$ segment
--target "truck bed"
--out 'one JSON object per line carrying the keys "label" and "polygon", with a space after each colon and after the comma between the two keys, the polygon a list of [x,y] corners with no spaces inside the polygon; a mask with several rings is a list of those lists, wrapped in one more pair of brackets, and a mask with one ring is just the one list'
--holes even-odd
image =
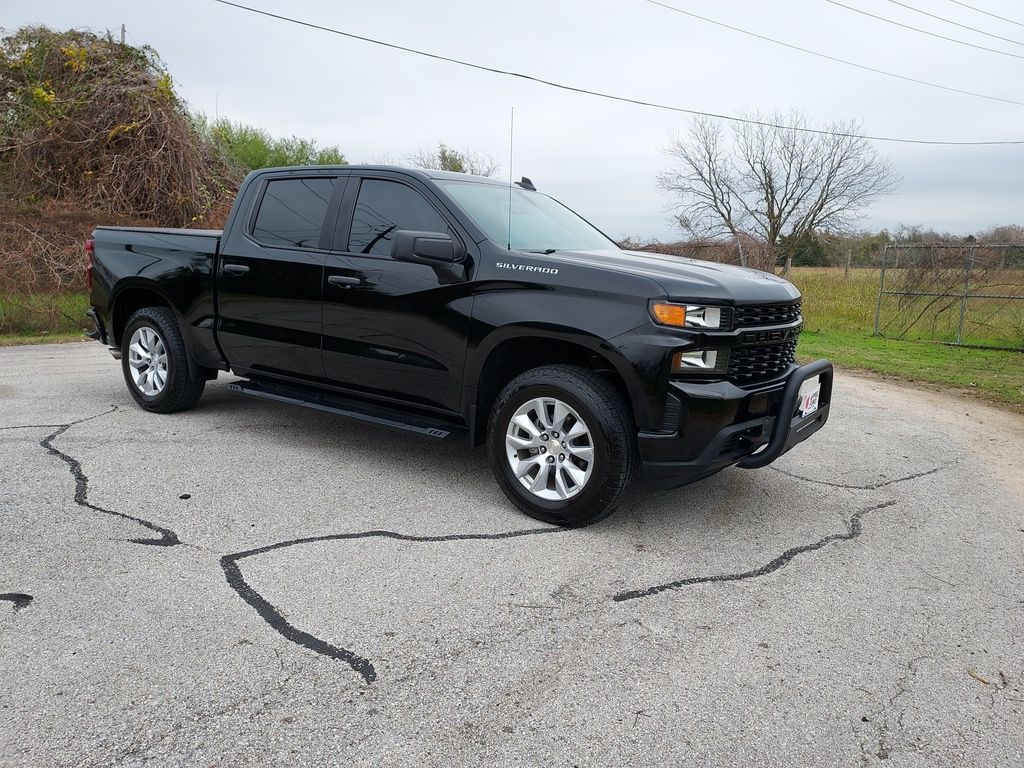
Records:
{"label": "truck bed", "polygon": [[200,365],[212,368],[223,368],[225,364],[216,345],[214,326],[215,316],[214,274],[223,230],[102,226],[93,230],[94,266],[90,302],[98,317],[104,342],[117,347],[120,343],[120,331],[131,312],[141,306],[160,304],[170,306],[181,319],[182,334],[193,360]]}
{"label": "truck bed", "polygon": [[99,234],[98,239],[116,242],[120,241],[127,245],[140,245],[144,243],[154,245],[217,254],[223,231],[218,229],[189,229],[142,227],[121,227],[101,226],[95,228],[94,233],[109,233],[105,238],[103,234]]}

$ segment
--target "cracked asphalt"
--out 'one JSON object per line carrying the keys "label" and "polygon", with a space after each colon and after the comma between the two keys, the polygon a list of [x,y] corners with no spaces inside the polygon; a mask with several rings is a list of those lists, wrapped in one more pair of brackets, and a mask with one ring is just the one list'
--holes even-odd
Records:
{"label": "cracked asphalt", "polygon": [[829,425],[768,469],[727,471],[681,490],[636,495],[612,518],[585,530],[561,531],[525,518],[503,499],[480,452],[230,394],[223,375],[193,411],[169,417],[145,413],[132,404],[115,361],[96,343],[0,349],[0,764],[7,766],[96,765],[565,765],[1007,766],[1024,764],[1024,418],[952,396],[839,373]]}

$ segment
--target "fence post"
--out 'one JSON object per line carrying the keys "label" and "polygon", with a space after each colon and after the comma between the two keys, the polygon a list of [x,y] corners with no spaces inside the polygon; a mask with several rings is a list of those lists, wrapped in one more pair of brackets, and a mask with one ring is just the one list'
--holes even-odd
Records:
{"label": "fence post", "polygon": [[734,235],[738,251],[741,266],[746,267],[747,265],[747,261],[742,245],[741,241],[738,235]]}
{"label": "fence post", "polygon": [[881,270],[879,290],[874,321],[873,337],[879,335],[879,331],[880,313],[885,281],[886,259],[886,254],[889,248],[887,243],[883,248],[881,262]]}
{"label": "fence post", "polygon": [[969,295],[969,284],[975,248],[971,247],[966,258],[964,269],[964,280],[957,334],[955,343],[958,345],[962,344],[962,337]]}

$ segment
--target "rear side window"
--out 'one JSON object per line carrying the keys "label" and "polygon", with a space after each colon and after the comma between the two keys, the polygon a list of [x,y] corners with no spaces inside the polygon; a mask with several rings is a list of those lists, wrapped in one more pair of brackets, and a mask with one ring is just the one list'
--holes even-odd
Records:
{"label": "rear side window", "polygon": [[391,251],[392,233],[397,230],[410,230],[447,233],[449,229],[446,222],[419,192],[398,182],[370,179],[362,181],[355,208],[349,240],[348,252],[389,256]]}
{"label": "rear side window", "polygon": [[268,183],[255,220],[253,231],[254,238],[267,245],[284,247],[318,248],[321,230],[332,193],[337,182],[336,178],[296,178],[272,180]]}

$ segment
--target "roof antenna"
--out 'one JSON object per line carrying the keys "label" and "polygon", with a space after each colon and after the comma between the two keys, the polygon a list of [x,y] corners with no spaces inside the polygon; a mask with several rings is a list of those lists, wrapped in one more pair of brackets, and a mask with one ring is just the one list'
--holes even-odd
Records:
{"label": "roof antenna", "polygon": [[511,107],[510,122],[510,140],[509,163],[509,198],[507,228],[507,249],[511,251],[511,232],[513,188],[513,152],[514,130],[514,106]]}

